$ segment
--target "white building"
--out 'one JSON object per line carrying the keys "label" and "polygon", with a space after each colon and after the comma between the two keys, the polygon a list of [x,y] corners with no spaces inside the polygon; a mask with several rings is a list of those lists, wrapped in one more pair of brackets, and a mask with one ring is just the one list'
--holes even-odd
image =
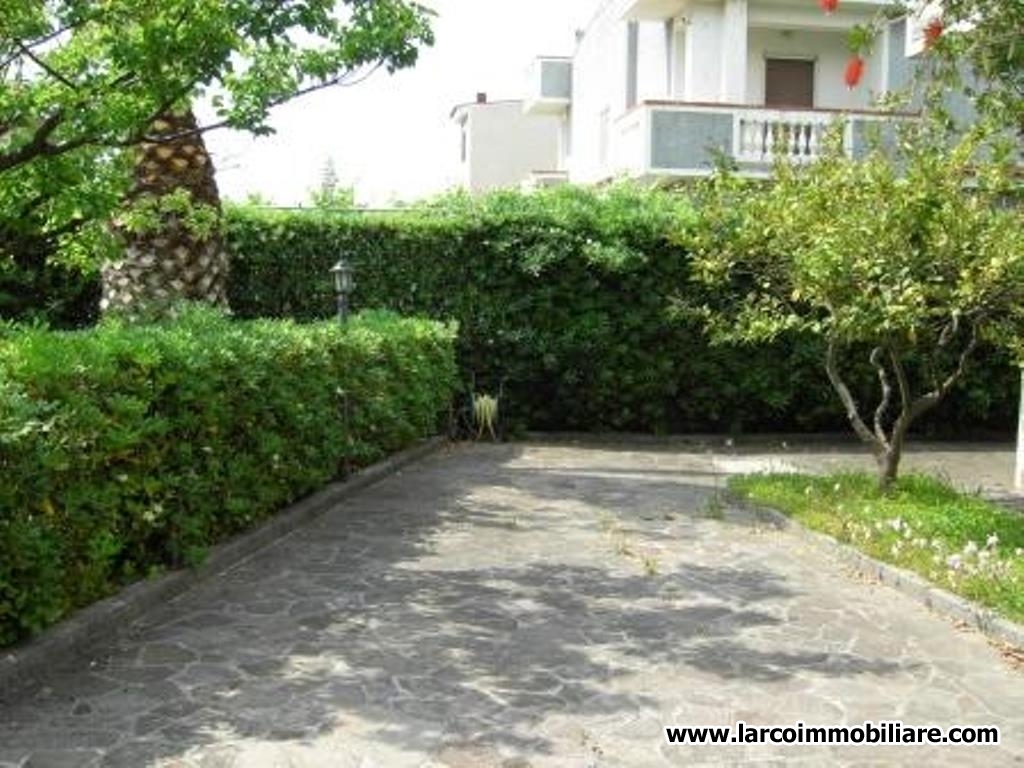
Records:
{"label": "white building", "polygon": [[573,182],[594,183],[621,176],[644,179],[707,175],[719,156],[733,159],[743,172],[764,174],[775,152],[781,149],[797,160],[817,157],[823,132],[835,121],[842,122],[846,150],[853,155],[864,150],[871,124],[890,123],[901,116],[872,107],[879,95],[908,86],[923,47],[923,19],[901,20],[886,24],[866,64],[859,87],[847,88],[844,77],[849,60],[848,33],[856,24],[867,23],[891,0],[843,0],[836,12],[827,15],[813,0],[601,0],[587,26],[578,32],[575,52],[571,58],[539,57],[532,70],[525,107],[529,115],[560,118],[564,137],[557,167]]}
{"label": "white building", "polygon": [[474,193],[480,193],[501,188],[518,187],[529,180],[537,179],[542,183],[553,174],[557,177],[563,151],[560,145],[564,122],[556,116],[526,114],[523,101],[488,101],[486,94],[480,93],[474,102],[456,106],[450,114],[459,129],[459,169],[457,185]]}

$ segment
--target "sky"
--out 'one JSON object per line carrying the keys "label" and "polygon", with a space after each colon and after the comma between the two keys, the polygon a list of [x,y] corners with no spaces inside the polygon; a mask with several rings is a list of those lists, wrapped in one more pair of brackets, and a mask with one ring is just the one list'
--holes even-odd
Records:
{"label": "sky", "polygon": [[310,191],[318,186],[327,159],[332,157],[341,184],[355,186],[358,203],[382,207],[399,200],[412,201],[443,190],[450,185],[458,163],[458,132],[449,115],[454,104],[473,100],[477,92],[486,92],[491,100],[524,97],[527,67],[536,55],[571,55],[575,28],[583,26],[599,0],[421,0],[436,11],[434,47],[422,51],[416,67],[390,75],[381,71],[359,85],[317,92],[275,109],[271,123],[277,132],[273,137],[256,137],[221,129],[205,136],[217,169],[217,180],[223,197],[238,200],[255,193],[278,205],[296,205],[308,200]]}

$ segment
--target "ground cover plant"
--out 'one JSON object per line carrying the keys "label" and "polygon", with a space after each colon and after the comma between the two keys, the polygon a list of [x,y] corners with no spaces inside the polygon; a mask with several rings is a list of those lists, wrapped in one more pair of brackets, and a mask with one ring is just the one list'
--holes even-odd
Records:
{"label": "ground cover plant", "polygon": [[746,476],[732,479],[730,489],[744,498],[779,510],[806,527],[829,535],[880,560],[914,571],[938,586],[979,603],[1017,621],[1024,621],[1024,517],[972,495],[961,493],[935,478],[913,474],[900,478],[887,493],[880,492],[873,477],[862,473],[818,476],[787,474]]}
{"label": "ground cover plant", "polygon": [[45,627],[70,610],[101,598],[128,582],[162,569],[197,563],[211,545],[245,529],[353,467],[361,466],[436,431],[448,408],[455,379],[452,326],[376,313],[359,316],[342,328],[335,322],[301,325],[286,321],[234,321],[209,310],[190,310],[177,321],[135,326],[108,323],[88,331],[56,332],[39,329],[0,328],[0,644],[8,644]]}

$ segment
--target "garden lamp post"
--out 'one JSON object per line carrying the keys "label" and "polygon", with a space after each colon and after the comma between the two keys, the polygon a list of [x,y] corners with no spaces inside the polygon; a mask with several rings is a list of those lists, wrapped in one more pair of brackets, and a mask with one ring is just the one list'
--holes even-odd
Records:
{"label": "garden lamp post", "polygon": [[347,321],[349,310],[349,298],[355,286],[352,266],[342,257],[330,270],[333,276],[337,305],[337,313],[339,322],[343,324]]}

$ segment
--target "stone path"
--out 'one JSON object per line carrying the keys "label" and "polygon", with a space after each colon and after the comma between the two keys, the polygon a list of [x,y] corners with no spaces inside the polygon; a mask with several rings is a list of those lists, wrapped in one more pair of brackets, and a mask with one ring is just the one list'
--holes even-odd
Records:
{"label": "stone path", "polygon": [[[759,527],[752,519],[708,501],[725,482],[714,455],[658,449],[518,445],[454,447],[372,487],[308,527],[165,607],[116,641],[88,667],[55,671],[46,685],[0,705],[0,766],[274,766],[502,768],[729,765],[1006,765],[1024,762],[1024,681],[979,634],[959,631],[898,592],[856,581],[795,535]],[[898,719],[914,725],[998,724],[1004,742],[998,747],[668,746],[661,730],[666,725],[730,725],[739,718],[752,725],[835,724]]]}

